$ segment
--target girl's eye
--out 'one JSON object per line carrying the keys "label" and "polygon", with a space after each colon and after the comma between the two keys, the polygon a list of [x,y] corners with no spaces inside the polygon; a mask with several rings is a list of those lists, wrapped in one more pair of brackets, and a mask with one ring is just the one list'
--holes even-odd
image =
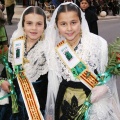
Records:
{"label": "girl's eye", "polygon": [[27,22],[28,25],[33,24],[31,22]]}
{"label": "girl's eye", "polygon": [[76,24],[76,22],[72,22],[72,24]]}
{"label": "girl's eye", "polygon": [[38,25],[42,25],[42,23],[37,23]]}
{"label": "girl's eye", "polygon": [[65,26],[67,24],[65,23],[61,23],[62,26]]}

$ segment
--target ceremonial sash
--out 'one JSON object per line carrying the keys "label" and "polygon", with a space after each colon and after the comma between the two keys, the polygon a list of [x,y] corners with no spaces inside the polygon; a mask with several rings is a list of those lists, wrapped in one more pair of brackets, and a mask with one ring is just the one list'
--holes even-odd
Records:
{"label": "ceremonial sash", "polygon": [[85,85],[90,89],[91,89],[97,85],[98,83],[97,79],[95,74],[89,70],[87,65],[81,60],[80,60],[78,56],[77,58],[77,54],[72,49],[69,45],[66,40],[65,41],[61,41],[56,47],[56,50],[59,55],[61,59],[68,68],[72,73],[74,77],[78,79]]}
{"label": "ceremonial sash", "polygon": [[14,66],[14,70],[17,77],[18,82],[22,95],[25,105],[26,109],[28,114],[29,120],[44,120],[42,115],[40,109],[39,103],[35,92],[33,87],[31,83],[26,76],[24,72],[23,66],[24,62],[24,44],[25,40],[24,37],[21,37],[19,38],[13,42],[13,50]]}

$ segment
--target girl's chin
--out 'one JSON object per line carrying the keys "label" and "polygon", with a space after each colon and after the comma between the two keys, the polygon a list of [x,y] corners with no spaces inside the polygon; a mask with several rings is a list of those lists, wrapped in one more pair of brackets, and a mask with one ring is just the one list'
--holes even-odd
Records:
{"label": "girl's chin", "polygon": [[66,41],[73,41],[75,39],[70,38],[72,37],[68,38],[69,37],[65,38],[68,40]]}
{"label": "girl's chin", "polygon": [[31,37],[30,39],[36,41],[40,38],[35,38]]}

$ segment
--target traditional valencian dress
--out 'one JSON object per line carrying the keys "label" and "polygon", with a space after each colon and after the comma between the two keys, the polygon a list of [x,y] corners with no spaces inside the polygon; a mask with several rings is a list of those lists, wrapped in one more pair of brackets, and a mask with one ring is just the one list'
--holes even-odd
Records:
{"label": "traditional valencian dress", "polygon": [[[78,111],[81,107],[85,100],[88,96],[89,95],[91,90],[90,89],[86,84],[87,83],[82,82],[82,77],[79,79],[75,78],[75,77],[68,67],[68,64],[65,64],[64,59],[63,61],[64,58],[56,53],[56,57],[59,70],[62,79],[58,90],[55,107],[55,120],[74,120],[76,115]],[[103,73],[107,64],[107,59],[108,61],[107,55],[108,51],[107,50],[107,45],[106,41],[102,38],[92,34],[93,33],[86,33],[81,39],[78,45],[73,50],[79,59],[83,61],[85,66],[87,66],[90,72],[95,73],[93,74],[98,75],[98,73]],[[109,87],[109,91],[97,102],[93,104],[90,108],[88,115],[88,119],[91,120],[118,120],[120,119],[119,112],[119,103],[118,96],[116,90],[116,84],[114,79],[111,79],[108,83],[104,84]],[[72,55],[71,57],[69,54],[68,61],[71,59],[72,62]],[[64,55],[66,55],[66,50],[68,54],[68,52],[66,49]],[[62,49],[61,51],[65,49],[60,48]]]}
{"label": "traditional valencian dress", "polygon": [[[76,115],[82,106],[85,100],[98,82],[96,79],[98,74],[104,73],[107,65],[108,59],[108,49],[107,42],[101,37],[89,32],[88,25],[84,15],[77,5],[71,2],[67,2],[60,4],[56,9],[53,14],[50,22],[47,28],[46,33],[47,34],[45,39],[47,43],[46,44],[47,51],[46,52],[47,59],[49,68],[48,81],[48,88],[46,108],[45,114],[46,119],[57,120],[74,120],[76,119]],[[91,105],[89,110],[87,116],[87,120],[120,120],[120,107],[117,90],[116,85],[116,80],[114,76],[113,76],[109,82],[105,83],[104,87],[108,90],[97,102],[95,102]],[[77,9],[81,11],[81,15],[82,19],[81,26],[82,35],[77,46],[73,49],[67,42],[63,36],[59,34],[59,31],[56,25],[56,16],[61,10],[60,6],[68,5],[71,4],[70,6]],[[84,119],[86,117],[85,115],[80,119]],[[100,88],[101,92],[103,91]],[[94,93],[91,94],[94,95]],[[103,86],[102,84],[101,87]],[[60,11],[59,10],[60,7]]]}
{"label": "traditional valencian dress", "polygon": [[[43,115],[44,116],[46,101],[47,92],[48,76],[47,78],[48,71],[48,67],[47,65],[45,56],[43,47],[44,45],[44,39],[43,41],[39,40],[27,53],[26,50],[26,43],[24,43],[24,53],[23,55],[27,62],[26,61],[23,65],[25,75],[32,85],[36,94],[37,98],[39,102],[40,108],[41,112]],[[0,119],[3,120],[22,120],[28,120],[28,114],[25,107],[23,100],[22,92],[19,86],[18,81],[16,78],[13,82],[14,82],[16,94],[17,94],[17,98],[18,108],[19,112],[15,114],[12,114],[11,101],[10,97],[9,100],[10,98],[9,104],[2,105],[0,108]],[[12,65],[12,66],[14,70],[14,62],[13,55],[14,57],[13,48],[13,44],[11,44],[9,48],[10,48],[9,53],[9,61]],[[16,56],[17,57],[19,57],[19,49],[17,49]],[[2,73],[1,77],[5,77],[5,73],[3,71],[3,75]],[[14,44],[14,39],[13,42]]]}

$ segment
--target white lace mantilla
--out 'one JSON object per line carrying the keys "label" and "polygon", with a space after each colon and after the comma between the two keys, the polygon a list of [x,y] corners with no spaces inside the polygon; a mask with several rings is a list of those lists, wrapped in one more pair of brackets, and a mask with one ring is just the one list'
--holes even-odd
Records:
{"label": "white lace mantilla", "polygon": [[[80,59],[87,65],[91,72],[92,71],[93,71],[93,73],[96,68],[98,72],[101,72],[102,71],[101,67],[101,63],[100,63],[102,52],[101,47],[102,49],[102,44],[101,39],[98,38],[100,37],[95,36],[93,36],[97,38],[95,38],[88,36],[89,37],[89,41],[88,42],[88,38],[84,37],[84,38],[85,39],[81,38],[81,43],[77,46],[77,50],[75,51]],[[63,60],[62,62],[58,55],[56,55],[58,60],[58,64],[60,69],[60,71],[59,71],[63,78],[67,80],[67,81],[72,80],[72,81],[76,80],[78,81],[72,74],[70,70],[68,69],[66,65],[64,65]]]}
{"label": "white lace mantilla", "polygon": [[[29,63],[25,63],[24,65],[25,73],[27,77],[31,82],[35,82],[40,76],[46,74],[48,71],[48,67],[45,56],[44,51],[44,41],[40,41],[34,46],[35,47],[31,49],[28,53],[26,58],[29,60]],[[9,60],[11,63],[12,59],[12,52],[10,52],[9,56]]]}

